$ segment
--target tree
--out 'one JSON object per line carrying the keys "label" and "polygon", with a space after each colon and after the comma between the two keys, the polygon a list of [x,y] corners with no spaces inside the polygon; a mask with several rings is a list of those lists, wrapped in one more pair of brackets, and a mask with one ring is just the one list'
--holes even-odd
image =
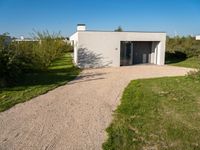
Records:
{"label": "tree", "polygon": [[113,31],[117,32],[123,32],[123,30],[121,26],[118,27],[118,28]]}

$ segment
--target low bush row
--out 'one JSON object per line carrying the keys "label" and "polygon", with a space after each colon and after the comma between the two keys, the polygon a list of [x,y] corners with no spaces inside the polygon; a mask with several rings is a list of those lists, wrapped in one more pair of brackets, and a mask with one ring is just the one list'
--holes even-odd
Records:
{"label": "low bush row", "polygon": [[47,32],[37,32],[34,37],[36,41],[24,41],[16,42],[18,41],[9,42],[11,43],[6,42],[6,35],[1,35],[0,38],[0,86],[2,87],[15,84],[19,79],[23,73],[39,71],[45,71],[50,65],[52,61],[61,56],[65,53],[72,50],[72,48],[69,43],[64,42],[62,37],[58,34],[50,34]]}

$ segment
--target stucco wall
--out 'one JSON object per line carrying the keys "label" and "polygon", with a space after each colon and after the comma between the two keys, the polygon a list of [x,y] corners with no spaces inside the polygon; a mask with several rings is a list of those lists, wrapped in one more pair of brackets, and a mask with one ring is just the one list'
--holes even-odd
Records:
{"label": "stucco wall", "polygon": [[78,32],[74,33],[70,38],[71,45],[74,47],[73,59],[75,64],[77,64],[78,60],[77,51],[78,53]]}
{"label": "stucco wall", "polygon": [[[80,56],[83,54],[84,50],[87,54],[79,58],[74,53],[75,59],[82,61],[80,59],[87,58],[84,60],[88,60],[88,63],[86,63],[86,67],[91,67],[89,64],[93,62],[97,67],[104,66],[112,66],[116,67],[120,66],[120,41],[157,41],[158,45],[157,52],[155,53],[158,53],[157,60],[155,63],[159,65],[164,65],[165,45],[166,37],[166,33],[159,33],[127,32],[106,32],[88,31],[85,31],[81,32],[77,32],[76,34],[77,38],[70,38],[70,40],[73,39],[77,40],[77,45],[74,52]],[[153,53],[151,57],[155,57]],[[95,60],[95,56],[97,61],[97,62],[94,62]],[[90,57],[91,55],[91,61],[89,61]],[[98,63],[102,65],[97,65]]]}

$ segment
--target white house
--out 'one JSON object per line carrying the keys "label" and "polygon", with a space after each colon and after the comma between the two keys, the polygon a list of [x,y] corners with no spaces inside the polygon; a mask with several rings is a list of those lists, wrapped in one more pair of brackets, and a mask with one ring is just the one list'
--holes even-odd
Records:
{"label": "white house", "polygon": [[200,40],[200,35],[197,35],[196,38],[196,40]]}
{"label": "white house", "polygon": [[83,24],[77,24],[77,31],[69,38],[74,47],[74,61],[78,66],[82,68],[99,67],[111,66],[115,67],[132,65],[139,64],[147,63],[160,65],[164,65],[165,59],[165,51],[166,33],[162,32],[125,32],[103,31],[98,31],[86,30],[86,26]]}

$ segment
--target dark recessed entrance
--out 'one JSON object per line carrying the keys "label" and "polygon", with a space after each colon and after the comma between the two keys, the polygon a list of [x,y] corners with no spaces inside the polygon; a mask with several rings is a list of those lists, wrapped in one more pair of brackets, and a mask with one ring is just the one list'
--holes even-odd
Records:
{"label": "dark recessed entrance", "polygon": [[129,41],[121,41],[120,58],[120,64],[121,66],[125,66],[137,64],[151,63],[151,58],[152,46],[152,42],[142,42],[135,41],[137,42]]}

